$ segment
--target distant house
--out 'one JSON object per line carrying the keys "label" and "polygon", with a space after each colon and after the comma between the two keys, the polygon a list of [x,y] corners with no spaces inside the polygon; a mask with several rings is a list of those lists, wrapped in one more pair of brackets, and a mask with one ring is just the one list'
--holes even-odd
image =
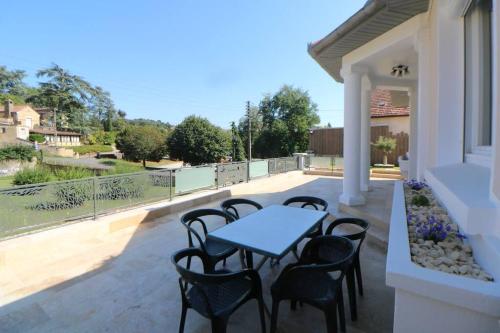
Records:
{"label": "distant house", "polygon": [[371,115],[371,126],[389,126],[389,131],[395,134],[403,132],[409,134],[410,130],[410,115],[409,98],[407,92],[399,91],[394,91],[379,89],[374,89],[371,95],[371,103],[370,107]]}
{"label": "distant house", "polygon": [[52,122],[53,112],[50,108],[35,108],[29,105],[14,105],[11,100],[6,100],[3,109],[0,109],[0,142],[4,144],[9,143],[15,143],[19,140],[28,140],[30,133],[34,133],[44,135],[47,144],[57,146],[79,146],[80,142],[81,134],[76,132],[56,130]]}
{"label": "distant house", "polygon": [[30,133],[39,134],[44,135],[46,142],[46,144],[56,146],[80,146],[81,144],[80,137],[81,139],[82,134],[76,132],[56,130],[56,131],[54,127],[38,127],[31,130],[30,129]]}

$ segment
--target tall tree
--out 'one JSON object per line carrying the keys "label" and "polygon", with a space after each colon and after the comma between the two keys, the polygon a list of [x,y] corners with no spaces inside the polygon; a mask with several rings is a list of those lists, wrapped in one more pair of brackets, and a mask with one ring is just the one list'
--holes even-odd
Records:
{"label": "tall tree", "polygon": [[166,132],[156,127],[147,125],[145,126],[128,126],[122,131],[118,135],[116,139],[117,148],[124,153],[126,159],[136,161],[142,161],[144,168],[147,160],[154,161],[159,161],[166,153],[166,146],[165,142],[166,138]]}
{"label": "tall tree", "polygon": [[56,64],[51,65],[53,66],[37,71],[37,78],[46,78],[47,82],[40,82],[38,92],[36,95],[30,97],[28,101],[40,106],[46,106],[56,108],[58,117],[57,122],[60,127],[66,121],[70,124],[77,124],[81,125],[81,117],[87,115],[85,111],[86,107],[85,103],[89,100],[92,89],[91,85],[80,76],[74,75]]}
{"label": "tall tree", "polygon": [[238,128],[236,126],[235,122],[231,122],[231,131],[232,149],[231,154],[233,161],[243,161],[245,158],[245,154],[244,145],[241,138],[239,134]]}
{"label": "tall tree", "polygon": [[12,100],[14,103],[19,104],[25,103],[25,100],[29,95],[32,91],[23,81],[26,76],[25,72],[21,70],[9,70],[4,66],[0,66],[0,102],[4,103],[3,102],[8,99]]}
{"label": "tall tree", "polygon": [[280,155],[291,155],[292,153],[306,150],[308,146],[308,135],[309,129],[321,121],[317,113],[317,105],[313,103],[308,93],[300,88],[295,88],[291,86],[285,85],[274,95],[266,95],[259,105],[259,112],[262,117],[262,130],[261,135],[266,135],[260,140],[259,144],[256,143],[255,151],[257,156],[264,157],[276,157]]}
{"label": "tall tree", "polygon": [[177,125],[168,139],[168,147],[171,158],[178,159],[191,164],[195,165],[207,163],[216,163],[230,154],[231,148],[231,138],[228,132],[212,124],[205,118],[194,116],[189,116],[182,121],[179,125]]}

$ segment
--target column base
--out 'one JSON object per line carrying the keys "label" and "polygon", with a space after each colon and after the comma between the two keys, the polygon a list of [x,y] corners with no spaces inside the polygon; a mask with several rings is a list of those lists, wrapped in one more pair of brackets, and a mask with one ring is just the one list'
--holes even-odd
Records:
{"label": "column base", "polygon": [[343,192],[339,198],[339,202],[345,205],[349,206],[353,206],[364,205],[365,203],[365,199],[361,194],[357,195],[351,195]]}
{"label": "column base", "polygon": [[367,192],[372,191],[372,186],[371,186],[367,184],[368,185],[362,185],[360,186],[360,190],[363,192]]}

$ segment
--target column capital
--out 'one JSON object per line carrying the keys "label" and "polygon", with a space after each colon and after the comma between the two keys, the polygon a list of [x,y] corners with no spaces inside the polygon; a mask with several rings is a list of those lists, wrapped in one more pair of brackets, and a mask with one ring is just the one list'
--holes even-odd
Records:
{"label": "column capital", "polygon": [[369,72],[369,68],[365,66],[359,65],[349,65],[345,66],[342,66],[341,70],[340,71],[341,76],[345,79],[346,76],[355,75],[359,75],[368,74]]}

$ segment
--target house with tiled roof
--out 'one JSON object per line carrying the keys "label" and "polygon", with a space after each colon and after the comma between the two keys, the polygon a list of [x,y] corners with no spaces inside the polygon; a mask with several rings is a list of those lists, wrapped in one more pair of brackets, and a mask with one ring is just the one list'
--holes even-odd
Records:
{"label": "house with tiled roof", "polygon": [[371,126],[389,126],[389,131],[395,134],[403,132],[409,134],[410,128],[410,111],[408,94],[405,92],[380,89],[376,89],[372,92],[370,100]]}

